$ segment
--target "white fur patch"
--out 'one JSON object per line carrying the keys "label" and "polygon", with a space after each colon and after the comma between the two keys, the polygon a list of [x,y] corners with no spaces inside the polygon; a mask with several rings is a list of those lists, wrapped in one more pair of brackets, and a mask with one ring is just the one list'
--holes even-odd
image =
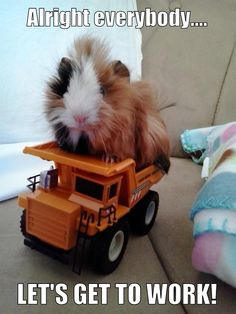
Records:
{"label": "white fur patch", "polygon": [[70,128],[75,128],[79,126],[73,117],[80,115],[86,117],[86,124],[95,124],[98,120],[98,113],[100,105],[102,98],[100,91],[100,87],[93,64],[91,59],[81,60],[81,70],[74,70],[68,87],[68,91],[64,95],[64,99],[65,111],[63,115],[63,123]]}
{"label": "white fur patch", "polygon": [[80,136],[81,135],[81,131],[77,129],[71,129],[70,132],[70,138],[74,147],[76,147]]}

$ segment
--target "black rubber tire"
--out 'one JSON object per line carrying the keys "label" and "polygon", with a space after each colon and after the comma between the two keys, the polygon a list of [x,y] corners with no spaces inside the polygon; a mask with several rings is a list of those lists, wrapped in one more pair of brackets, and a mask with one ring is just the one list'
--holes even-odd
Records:
{"label": "black rubber tire", "polygon": [[155,221],[158,209],[159,203],[159,195],[157,192],[153,191],[149,191],[146,196],[143,197],[132,209],[130,213],[129,220],[130,226],[132,231],[137,234],[140,235],[144,235],[148,234],[152,227]]}
{"label": "black rubber tire", "polygon": [[[120,262],[125,252],[127,246],[129,234],[129,224],[127,219],[121,219],[115,224],[97,235],[91,240],[89,254],[89,261],[91,266],[95,272],[102,274],[108,274],[112,272],[116,269]],[[119,247],[116,253],[114,249],[115,245]],[[113,240],[113,245],[111,244]]]}
{"label": "black rubber tire", "polygon": [[26,225],[26,210],[24,209],[21,216],[20,221],[20,226],[21,232],[25,238],[26,236],[27,238]]}

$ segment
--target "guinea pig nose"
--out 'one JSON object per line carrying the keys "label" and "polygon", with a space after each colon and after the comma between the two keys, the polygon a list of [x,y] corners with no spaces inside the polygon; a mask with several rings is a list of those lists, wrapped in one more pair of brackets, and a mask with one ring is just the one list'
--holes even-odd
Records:
{"label": "guinea pig nose", "polygon": [[86,120],[86,116],[82,115],[78,115],[74,116],[75,121],[79,123],[84,123]]}

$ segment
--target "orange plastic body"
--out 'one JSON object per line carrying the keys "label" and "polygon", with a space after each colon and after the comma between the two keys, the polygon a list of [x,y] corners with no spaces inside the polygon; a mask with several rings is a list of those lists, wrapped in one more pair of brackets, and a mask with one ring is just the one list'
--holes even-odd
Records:
{"label": "orange plastic body", "polygon": [[55,167],[58,171],[58,183],[51,188],[46,188],[38,185],[34,192],[22,193],[18,198],[18,205],[26,210],[26,232],[31,235],[35,236],[41,240],[58,248],[69,250],[75,246],[78,230],[85,233],[89,236],[93,236],[109,227],[123,216],[129,213],[130,209],[149,191],[150,187],[162,178],[163,172],[153,165],[150,166],[138,172],[135,169],[135,162],[132,158],[119,162],[110,164],[92,156],[87,156],[69,153],[60,149],[55,142],[52,142],[32,147],[25,147],[24,153],[33,155],[49,161],[54,161]]}

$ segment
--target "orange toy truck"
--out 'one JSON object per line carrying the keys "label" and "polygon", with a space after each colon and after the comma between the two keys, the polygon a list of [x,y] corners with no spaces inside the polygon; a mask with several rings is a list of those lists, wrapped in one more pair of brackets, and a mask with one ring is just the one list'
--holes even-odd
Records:
{"label": "orange toy truck", "polygon": [[106,274],[112,272],[118,265],[124,254],[128,240],[129,227],[137,233],[142,235],[147,234],[152,227],[156,217],[159,201],[158,192],[149,191],[150,187],[161,179],[164,174],[162,170],[154,165],[149,166],[142,170],[136,172],[134,159],[129,159],[114,163],[107,163],[95,157],[69,153],[60,149],[54,141],[46,144],[25,148],[23,152],[54,162],[55,168],[42,172],[38,175],[28,178],[30,192],[19,195],[18,200],[19,206],[24,209],[21,218],[21,229],[25,238],[24,243],[29,246],[72,265],[74,271],[80,273],[87,241],[89,238],[88,260],[96,271]]}

